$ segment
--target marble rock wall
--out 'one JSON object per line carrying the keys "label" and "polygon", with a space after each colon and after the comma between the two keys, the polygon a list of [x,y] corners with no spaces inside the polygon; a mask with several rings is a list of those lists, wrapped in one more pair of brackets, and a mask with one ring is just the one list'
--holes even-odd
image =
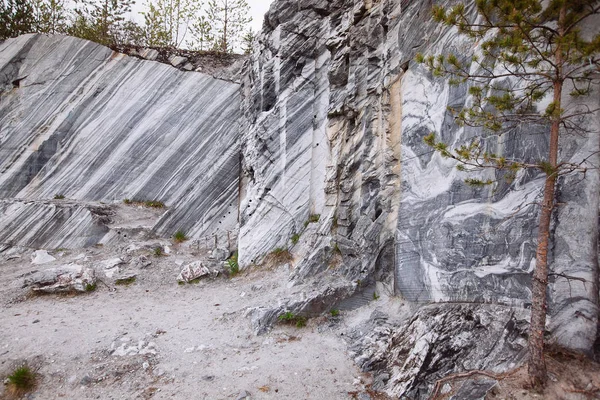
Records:
{"label": "marble rock wall", "polygon": [[1,243],[5,245],[15,245],[33,248],[82,248],[98,244],[109,231],[107,225],[111,220],[113,212],[109,206],[68,201],[63,202],[47,201],[12,200],[0,200],[0,231]]}
{"label": "marble rock wall", "polygon": [[[474,189],[463,183],[469,175],[459,172],[451,161],[442,158],[423,143],[423,137],[434,130],[445,143],[460,144],[482,134],[481,130],[458,128],[446,107],[466,104],[468,85],[452,87],[413,61],[416,53],[434,54],[452,51],[469,58],[478,48],[449,29],[431,22],[431,1],[401,0],[347,0],[335,2],[278,0],[272,4],[242,83],[243,131],[239,253],[242,266],[257,262],[276,247],[290,248],[294,257],[292,281],[327,271],[331,253],[339,249],[344,263],[333,272],[363,283],[383,270],[394,269],[396,293],[413,302],[463,302],[492,303],[529,307],[531,272],[534,266],[539,206],[543,176],[534,172],[520,173],[514,182],[506,183],[500,174],[484,175],[500,182],[496,186]],[[560,204],[552,226],[550,305],[549,327],[558,343],[589,352],[595,339],[598,310],[598,219],[600,179],[596,170],[590,170],[584,180],[575,175],[560,180],[557,199]],[[547,126],[523,125],[503,135],[486,137],[487,146],[499,155],[537,161],[547,153]],[[561,159],[577,162],[589,156],[592,164],[599,165],[598,116],[585,120],[590,135],[563,137]],[[293,246],[291,236],[307,233],[309,246]],[[321,215],[317,227],[304,228],[304,222],[313,214]],[[594,109],[599,102],[597,93],[586,100]],[[451,1],[434,1],[449,6]]]}
{"label": "marble rock wall", "polygon": [[50,199],[57,195],[79,201],[119,202],[126,198],[163,201],[169,208],[154,228],[159,234],[168,236],[180,228],[193,238],[233,229],[237,222],[237,202],[239,167],[238,117],[239,113],[239,85],[194,72],[183,72],[164,64],[129,57],[88,41],[64,36],[26,35],[0,43],[0,198]]}
{"label": "marble rock wall", "polygon": [[[242,81],[244,123],[239,252],[242,265],[258,262],[275,247],[292,247],[291,236],[297,233],[309,246],[296,246],[292,252],[296,259],[293,281],[316,274],[327,268],[332,252],[339,250],[345,261],[337,272],[350,279],[364,279],[382,264],[380,255],[392,246],[399,197],[400,101],[389,89],[399,84],[389,71],[398,70],[397,58],[390,53],[390,14],[397,11],[385,2],[376,3],[348,0],[336,2],[281,0],[273,3],[266,17],[263,31],[258,37],[245,81]],[[305,222],[319,215],[316,227]],[[388,265],[391,257],[384,257]]]}
{"label": "marble rock wall", "polygon": [[[402,188],[396,234],[396,283],[399,293],[411,301],[424,302],[465,302],[496,303],[528,307],[531,300],[531,273],[535,265],[537,230],[544,175],[537,171],[520,172],[511,184],[503,178],[503,172],[489,171],[479,174],[484,179],[492,179],[499,183],[483,188],[471,188],[463,180],[474,175],[457,171],[454,162],[432,152],[423,142],[423,137],[433,131],[445,142],[457,146],[468,143],[474,137],[484,137],[488,150],[506,157],[532,163],[547,158],[549,127],[523,123],[502,135],[493,135],[474,128],[458,128],[448,107],[461,107],[468,103],[467,84],[449,86],[446,81],[432,77],[427,70],[413,62],[402,76],[401,92],[402,104]],[[598,313],[598,217],[600,178],[597,170],[592,169],[584,176],[577,173],[560,178],[556,199],[558,206],[554,216],[550,251],[549,326],[555,340],[568,347],[589,351],[595,342]],[[582,135],[563,135],[559,160],[576,163],[589,158],[588,168],[600,162],[599,139],[600,124],[598,115],[590,115],[580,122],[589,132]],[[458,53],[468,60],[479,48],[458,36],[454,30],[427,27],[427,21],[421,23],[426,33],[416,50],[425,54]],[[580,103],[567,96],[563,99],[566,108],[574,109],[586,104],[593,110],[600,105],[600,98],[597,92]],[[408,20],[427,11],[427,5],[414,2],[405,9],[401,18]]]}

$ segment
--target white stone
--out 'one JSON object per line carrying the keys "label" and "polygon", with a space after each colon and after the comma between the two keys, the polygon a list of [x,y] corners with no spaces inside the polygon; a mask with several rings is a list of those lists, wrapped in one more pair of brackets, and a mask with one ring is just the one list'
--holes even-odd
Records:
{"label": "white stone", "polygon": [[56,258],[51,255],[45,250],[37,250],[33,253],[32,258],[32,264],[41,265],[39,264],[44,264],[52,262],[56,260]]}

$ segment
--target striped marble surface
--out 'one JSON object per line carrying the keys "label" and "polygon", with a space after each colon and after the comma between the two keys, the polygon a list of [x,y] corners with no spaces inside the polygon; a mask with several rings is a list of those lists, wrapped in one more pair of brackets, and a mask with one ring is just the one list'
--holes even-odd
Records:
{"label": "striped marble surface", "polygon": [[0,43],[0,198],[50,199],[58,194],[70,199],[86,201],[121,202],[124,198],[163,201],[169,208],[154,229],[166,237],[180,228],[193,238],[234,229],[237,222],[237,198],[239,167],[238,117],[239,111],[239,85],[194,72],[183,72],[164,64],[132,58],[91,42],[64,36],[26,35]]}

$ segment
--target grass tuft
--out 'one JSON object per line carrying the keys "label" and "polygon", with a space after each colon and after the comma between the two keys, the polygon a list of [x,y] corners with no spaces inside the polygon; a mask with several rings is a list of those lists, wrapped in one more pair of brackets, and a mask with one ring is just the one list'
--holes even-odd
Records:
{"label": "grass tuft", "polygon": [[165,204],[161,201],[151,200],[153,201],[145,201],[144,204],[146,207],[153,208],[161,208],[159,209],[165,208]]}
{"label": "grass tuft", "polygon": [[303,316],[298,315],[290,311],[287,311],[279,316],[278,319],[281,323],[289,324],[294,325],[298,328],[300,328],[305,327],[307,322],[307,318]]}
{"label": "grass tuft", "polygon": [[289,262],[293,259],[291,254],[287,248],[277,247],[268,254],[263,260],[262,264],[269,267],[273,267],[277,266],[282,265]]}
{"label": "grass tuft", "polygon": [[310,223],[315,223],[319,222],[320,218],[320,214],[312,214],[308,217],[310,218],[306,221],[305,221],[304,225],[305,229]]}
{"label": "grass tuft", "polygon": [[54,199],[60,200],[65,199],[65,196],[61,194],[56,194],[54,197]]}
{"label": "grass tuft", "polygon": [[96,290],[97,289],[97,285],[96,283],[90,284],[89,283],[85,285],[85,291],[88,292],[92,292]]}
{"label": "grass tuft", "polygon": [[136,281],[136,277],[130,277],[128,278],[118,279],[115,281],[115,285],[123,285],[127,286],[132,284]]}
{"label": "grass tuft", "polygon": [[154,248],[153,252],[155,256],[159,257],[163,255],[163,248],[160,246],[156,246],[158,247]]}
{"label": "grass tuft", "polygon": [[12,391],[18,394],[26,393],[32,390],[36,385],[36,374],[26,365],[22,365],[14,370],[7,378],[9,386],[11,386]]}
{"label": "grass tuft", "polygon": [[297,244],[300,238],[300,234],[294,234],[293,236],[292,234],[291,241],[293,245]]}
{"label": "grass tuft", "polygon": [[240,271],[238,261],[238,253],[237,251],[227,260],[226,261],[226,267],[228,271],[230,276],[234,276],[238,274]]}
{"label": "grass tuft", "polygon": [[166,207],[166,206],[162,201],[152,200],[140,200],[125,198],[123,201],[124,204],[129,205],[139,205],[144,206],[150,208],[156,208],[161,209]]}
{"label": "grass tuft", "polygon": [[177,243],[181,243],[187,240],[188,240],[188,238],[183,230],[178,230],[173,236],[174,241]]}
{"label": "grass tuft", "polygon": [[332,309],[330,310],[330,314],[332,317],[336,317],[340,315],[340,310],[336,309]]}

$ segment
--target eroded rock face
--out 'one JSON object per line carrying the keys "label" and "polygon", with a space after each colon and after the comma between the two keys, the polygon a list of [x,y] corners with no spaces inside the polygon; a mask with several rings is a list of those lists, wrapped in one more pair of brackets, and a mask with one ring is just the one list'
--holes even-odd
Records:
{"label": "eroded rock face", "polygon": [[119,202],[125,199],[160,200],[170,207],[153,229],[167,237],[182,228],[190,238],[234,229],[236,223],[239,152],[238,129],[239,85],[194,72],[183,72],[167,65],[129,57],[88,41],[62,36],[26,35],[0,43],[0,87],[2,99],[0,106],[1,143],[0,148],[0,198],[52,199],[56,195],[79,201]]}
{"label": "eroded rock face", "polygon": [[399,98],[392,98],[390,90],[390,70],[398,70],[397,62],[389,58],[389,15],[400,5],[388,3],[373,4],[347,0],[336,2],[308,1],[276,1],[266,16],[265,28],[259,37],[244,85],[243,185],[240,215],[239,255],[241,265],[258,262],[273,248],[289,246],[293,234],[305,235],[305,222],[319,215],[317,230],[312,227],[310,247],[300,252],[293,279],[298,281],[327,269],[333,250],[340,250],[345,259],[339,274],[351,280],[366,280],[374,272],[379,254],[392,244],[400,192],[399,188],[400,124],[389,122],[401,119]]}
{"label": "eroded rock face", "polygon": [[40,201],[9,200],[0,200],[0,241],[5,244],[24,246],[35,248],[80,248],[90,246],[99,242],[109,231],[107,224],[111,221],[112,211],[108,206],[86,204],[81,202],[44,200]]}
{"label": "eroded rock face", "polygon": [[[299,233],[310,245],[294,247],[294,284],[316,274],[329,274],[332,253],[339,250],[344,262],[334,273],[356,282],[368,281],[393,265],[397,293],[412,302],[488,302],[528,307],[530,300],[530,274],[534,266],[538,219],[543,175],[533,171],[519,174],[511,184],[504,181],[501,173],[481,176],[499,181],[492,187],[475,189],[463,184],[468,175],[456,170],[452,161],[439,157],[422,140],[433,130],[445,143],[468,143],[471,138],[483,135],[480,129],[458,127],[447,107],[459,107],[467,103],[468,85],[451,86],[412,61],[417,52],[434,54],[452,51],[470,60],[477,46],[431,20],[431,2],[390,0],[386,1],[347,0],[335,2],[278,0],[271,6],[243,82],[243,147],[239,250],[240,266],[258,262],[274,248],[293,246],[292,237]],[[590,352],[595,339],[598,316],[598,218],[600,178],[596,169],[583,179],[575,174],[560,180],[558,188],[558,207],[553,224],[549,324],[554,340],[571,348]],[[498,155],[535,162],[547,154],[547,126],[523,125],[505,135],[488,137],[486,144]],[[582,121],[592,134],[563,137],[561,159],[578,162],[589,156],[593,165],[600,163],[597,116]],[[305,230],[304,222],[319,214],[318,227]],[[598,107],[597,95],[583,100],[592,110]],[[448,6],[450,1],[435,1]]]}
{"label": "eroded rock face", "polygon": [[369,324],[357,335],[358,341],[351,347],[357,350],[356,361],[364,370],[375,372],[376,389],[385,391],[394,398],[408,398],[415,399],[428,398],[436,381],[454,372],[461,372],[473,370],[484,370],[492,372],[503,372],[517,366],[526,354],[528,315],[526,310],[502,306],[474,304],[442,304],[423,307],[404,326],[397,326],[387,323],[385,316],[373,316]]}

